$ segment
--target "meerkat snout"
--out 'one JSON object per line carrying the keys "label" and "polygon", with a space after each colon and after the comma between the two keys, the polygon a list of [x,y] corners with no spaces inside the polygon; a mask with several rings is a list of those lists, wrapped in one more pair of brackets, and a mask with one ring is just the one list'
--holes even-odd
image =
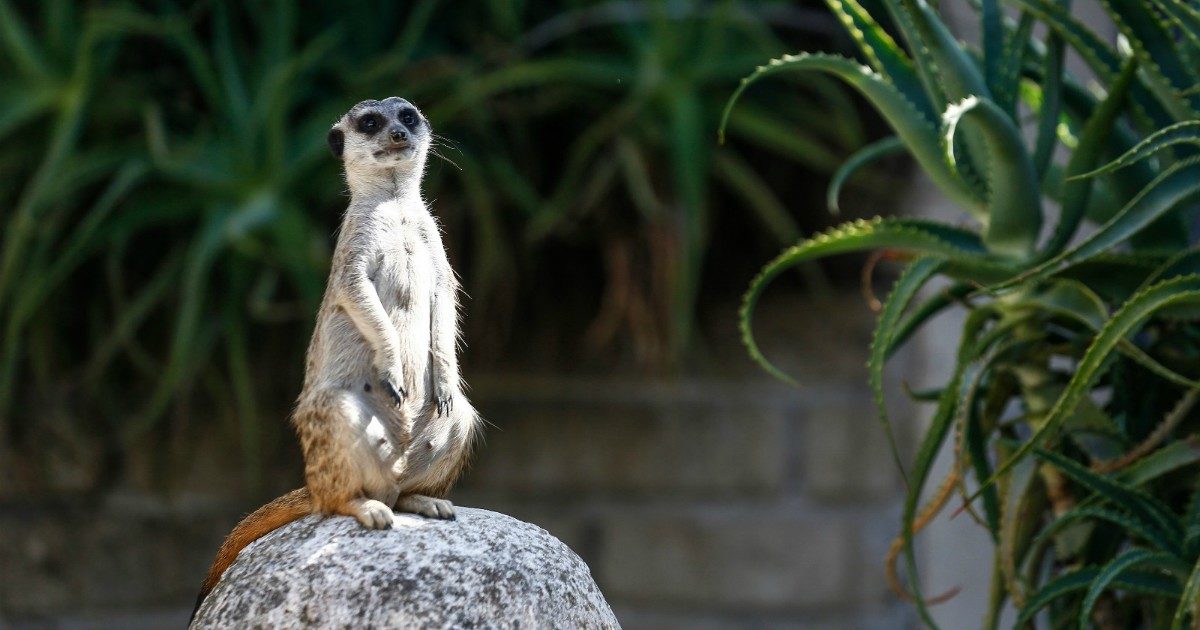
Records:
{"label": "meerkat snout", "polygon": [[382,100],[368,100],[360,102],[338,120],[329,132],[328,143],[333,154],[342,160],[347,170],[406,168],[412,165],[422,169],[432,134],[428,122],[415,105],[401,97],[392,97]]}

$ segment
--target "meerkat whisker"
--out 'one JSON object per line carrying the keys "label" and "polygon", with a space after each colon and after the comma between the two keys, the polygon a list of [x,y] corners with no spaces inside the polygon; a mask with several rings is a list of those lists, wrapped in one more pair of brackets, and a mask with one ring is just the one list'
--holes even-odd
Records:
{"label": "meerkat whisker", "polygon": [[454,161],[431,147],[430,153],[434,156],[448,163],[458,170],[463,171],[462,167]]}

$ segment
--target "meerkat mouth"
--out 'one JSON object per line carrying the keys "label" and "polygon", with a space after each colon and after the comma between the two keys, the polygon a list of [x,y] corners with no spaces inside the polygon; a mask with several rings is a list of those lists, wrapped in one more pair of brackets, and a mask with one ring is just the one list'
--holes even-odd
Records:
{"label": "meerkat mouth", "polygon": [[412,145],[401,145],[403,146],[391,147],[374,152],[374,156],[379,159],[388,158],[394,158],[398,157],[411,158],[415,150]]}

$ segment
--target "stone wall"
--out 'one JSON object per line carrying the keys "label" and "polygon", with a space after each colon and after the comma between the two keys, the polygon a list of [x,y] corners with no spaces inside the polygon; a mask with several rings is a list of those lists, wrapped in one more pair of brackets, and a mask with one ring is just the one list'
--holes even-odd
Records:
{"label": "stone wall", "polygon": [[[473,375],[472,399],[492,424],[472,469],[453,496],[457,503],[497,510],[545,527],[583,557],[626,628],[802,627],[807,628],[901,628],[914,626],[912,610],[889,594],[883,578],[882,559],[898,524],[901,487],[865,385],[865,359],[872,317],[857,294],[815,302],[775,303],[760,320],[771,357],[800,379],[800,390],[771,380],[749,362],[730,328],[728,339],[715,339],[710,350],[722,363],[673,380],[513,375]],[[0,501],[0,619],[43,628],[88,622],[97,627],[153,627],[184,623],[197,585],[222,535],[253,502],[220,495],[217,466],[204,466],[207,494],[193,489],[167,500],[136,491],[55,501]],[[900,426],[909,424],[900,396],[893,396]]]}

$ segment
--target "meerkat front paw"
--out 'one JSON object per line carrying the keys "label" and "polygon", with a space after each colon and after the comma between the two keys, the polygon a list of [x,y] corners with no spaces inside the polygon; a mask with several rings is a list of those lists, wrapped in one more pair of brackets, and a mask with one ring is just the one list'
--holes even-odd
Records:
{"label": "meerkat front paw", "polygon": [[354,507],[352,515],[364,526],[370,529],[387,529],[392,526],[394,518],[393,510],[382,502],[374,499],[364,499]]}
{"label": "meerkat front paw", "polygon": [[450,389],[446,384],[439,383],[434,385],[434,396],[436,404],[437,416],[446,416],[452,411],[453,405],[453,397]]}
{"label": "meerkat front paw", "polygon": [[454,521],[456,517],[453,505],[450,501],[417,494],[411,494],[399,497],[394,508],[399,511],[412,513],[434,518]]}
{"label": "meerkat front paw", "polygon": [[399,369],[393,368],[382,368],[377,370],[377,379],[384,392],[390,396],[397,407],[402,405],[407,393],[401,384],[403,382],[402,373]]}

